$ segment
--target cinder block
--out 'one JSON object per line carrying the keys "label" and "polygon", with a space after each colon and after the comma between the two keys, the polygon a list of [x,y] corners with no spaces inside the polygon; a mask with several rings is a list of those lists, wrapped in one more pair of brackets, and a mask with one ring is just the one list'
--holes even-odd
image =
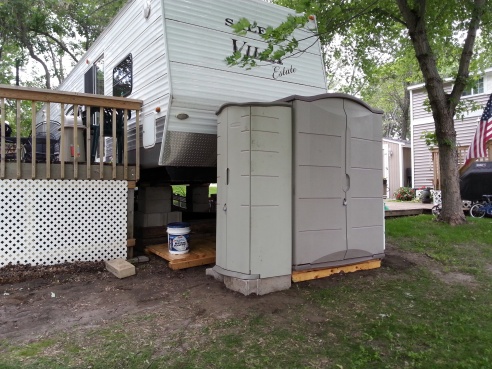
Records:
{"label": "cinder block", "polygon": [[209,200],[208,199],[209,191],[209,187],[207,186],[201,186],[199,187],[189,187],[189,190],[193,191],[192,192],[192,198],[194,203],[202,203]]}
{"label": "cinder block", "polygon": [[175,212],[171,212],[167,213],[167,219],[168,223],[179,222],[183,221],[182,220],[182,212],[177,211]]}
{"label": "cinder block", "polygon": [[172,198],[172,187],[170,186],[164,186],[160,187],[145,187],[139,188],[139,194],[138,192],[139,202],[141,198],[142,199],[167,200],[171,200]]}
{"label": "cinder block", "polygon": [[[259,279],[242,279],[229,276],[223,276],[224,283],[227,288],[247,296],[251,294],[263,295],[274,292],[289,289],[291,286],[291,275],[287,275],[285,276],[281,276]],[[218,280],[219,278],[211,273],[207,273],[207,275],[211,275]]]}
{"label": "cinder block", "polygon": [[172,199],[164,199],[142,198],[139,197],[138,206],[138,211],[144,213],[166,213],[171,212],[172,206]]}
{"label": "cinder block", "polygon": [[123,278],[134,275],[136,274],[135,267],[135,266],[123,259],[119,258],[118,259],[114,259],[109,261],[105,261],[106,269],[113,274],[118,278]]}
{"label": "cinder block", "polygon": [[194,203],[193,206],[193,212],[208,212],[210,211],[210,207],[208,203],[204,204],[198,204]]}
{"label": "cinder block", "polygon": [[167,225],[168,221],[167,216],[168,213],[143,213],[138,210],[135,214],[135,223],[136,227],[157,227]]}
{"label": "cinder block", "polygon": [[259,279],[257,281],[257,295],[263,295],[274,292],[279,291],[286,290],[290,288],[292,283],[292,276],[290,275],[272,277]]}

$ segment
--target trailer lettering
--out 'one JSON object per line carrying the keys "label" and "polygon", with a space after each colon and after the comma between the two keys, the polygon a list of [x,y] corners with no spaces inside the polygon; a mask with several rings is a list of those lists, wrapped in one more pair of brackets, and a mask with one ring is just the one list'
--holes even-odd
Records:
{"label": "trailer lettering", "polygon": [[274,73],[273,71],[272,77],[276,80],[281,77],[291,74],[295,73],[298,70],[291,65],[290,68],[285,67],[277,66],[274,67]]}
{"label": "trailer lettering", "polygon": [[[234,53],[239,51],[240,52],[245,55],[252,58],[259,59],[260,54],[264,51],[260,50],[259,47],[249,45],[246,41],[241,41],[243,42],[242,46],[238,47],[238,43],[239,41],[235,39],[232,39],[233,43],[233,51]],[[281,60],[263,60],[270,63],[279,64],[283,64]],[[254,50],[253,54],[252,50]],[[246,48],[244,47],[247,46]]]}
{"label": "trailer lettering", "polygon": [[[249,57],[257,58],[259,49],[258,47],[254,47],[254,54],[252,55],[250,54],[252,47],[251,45],[248,45],[247,44],[247,42],[243,41],[243,45],[242,46],[238,48],[238,40],[234,39],[232,39],[233,43],[233,52],[237,52],[238,51],[248,56]],[[246,51],[244,53],[243,50],[246,45],[248,46],[247,47]]]}
{"label": "trailer lettering", "polygon": [[[247,31],[253,33],[261,35],[266,33],[266,27],[263,27],[256,25],[251,24],[248,28]],[[231,26],[234,24],[234,20],[230,18],[226,18],[225,21],[225,25],[227,26]]]}

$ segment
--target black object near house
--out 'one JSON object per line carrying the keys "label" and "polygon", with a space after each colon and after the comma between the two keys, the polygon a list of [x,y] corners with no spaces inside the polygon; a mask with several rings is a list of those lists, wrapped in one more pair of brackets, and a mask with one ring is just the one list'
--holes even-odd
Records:
{"label": "black object near house", "polygon": [[492,162],[473,162],[470,166],[460,177],[460,190],[462,199],[472,201],[482,201],[482,195],[492,194]]}

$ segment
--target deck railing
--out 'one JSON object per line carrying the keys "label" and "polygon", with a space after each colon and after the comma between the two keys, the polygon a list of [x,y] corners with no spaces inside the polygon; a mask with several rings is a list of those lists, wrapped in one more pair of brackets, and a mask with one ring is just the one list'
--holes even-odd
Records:
{"label": "deck railing", "polygon": [[[466,157],[468,150],[468,146],[457,146],[457,163],[459,170],[460,175],[464,173],[469,166],[474,162],[479,161],[492,161],[492,141],[487,142],[487,147],[486,151],[487,157],[477,158],[472,159],[469,163],[466,163]],[[439,166],[439,148],[434,148],[429,151],[431,151],[432,159],[433,181],[433,187],[436,191],[441,189],[440,171]]]}
{"label": "deck railing", "polygon": [[[3,85],[0,85],[0,179],[12,178],[21,179],[31,178],[60,179],[122,179],[135,181],[139,179],[140,149],[140,112],[142,105],[142,100],[78,93]],[[21,101],[31,101],[31,134],[27,137],[22,137],[21,115],[27,113],[21,109]],[[7,130],[6,121],[6,102],[11,100],[15,108],[15,137],[6,137]],[[129,113],[134,119],[135,130],[134,143],[135,155],[130,165],[128,154],[129,149],[128,138]],[[104,163],[105,137],[112,137],[112,163]],[[54,123],[59,124],[60,138],[55,147],[50,136]],[[85,158],[80,158],[77,154],[77,145],[80,141],[79,135],[83,135]],[[67,124],[65,111],[71,104],[73,108],[73,123]],[[44,114],[43,119],[38,119],[37,104],[42,102]],[[39,139],[38,122],[44,121],[43,138]],[[71,154],[67,155],[67,139],[72,140]],[[99,152],[100,162],[95,161],[96,144]],[[52,109],[60,112],[55,117],[57,121],[53,120]],[[84,115],[78,115],[79,107],[83,107]],[[41,155],[36,145],[44,147]],[[99,112],[98,116],[93,112]]]}

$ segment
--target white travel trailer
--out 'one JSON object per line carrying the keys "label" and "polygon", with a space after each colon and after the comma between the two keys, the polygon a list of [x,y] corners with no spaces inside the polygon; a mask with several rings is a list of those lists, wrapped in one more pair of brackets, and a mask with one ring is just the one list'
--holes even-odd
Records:
{"label": "white travel trailer", "polygon": [[[197,181],[196,176],[216,178],[217,117],[214,112],[225,102],[272,101],[291,95],[314,95],[326,92],[326,81],[320,45],[308,29],[296,31],[295,36],[300,42],[299,50],[307,50],[285,60],[280,64],[269,64],[251,69],[228,66],[224,59],[235,51],[255,55],[267,47],[261,36],[267,27],[279,25],[292,10],[259,0],[129,0],[59,87],[59,90],[129,97],[144,101],[141,115],[142,133],[141,165],[143,174],[153,172],[152,179],[163,175],[175,182]],[[230,26],[243,17],[256,22],[243,37],[235,34]],[[135,121],[133,116],[128,125],[130,156],[134,155]],[[316,26],[312,20],[308,28]]]}

